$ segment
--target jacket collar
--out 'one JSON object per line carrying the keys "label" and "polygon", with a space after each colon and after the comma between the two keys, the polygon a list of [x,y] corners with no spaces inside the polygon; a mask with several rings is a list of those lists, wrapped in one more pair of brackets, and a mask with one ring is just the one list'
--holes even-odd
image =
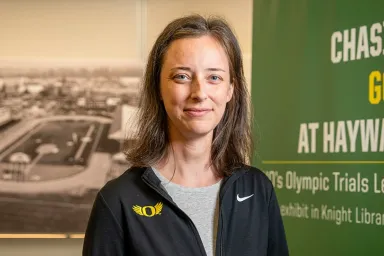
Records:
{"label": "jacket collar", "polygon": [[[231,176],[224,177],[220,190],[219,196],[221,200],[225,194],[225,193],[230,186],[239,178],[243,175],[248,172],[248,166],[244,166],[240,168],[239,168],[230,175]],[[151,168],[152,167],[145,167],[141,178],[148,182],[153,186],[161,190],[163,190],[162,188],[160,179],[158,178]]]}
{"label": "jacket collar", "polygon": [[142,175],[142,179],[144,179],[149,182],[153,185],[160,188],[161,182],[160,180],[155,174],[151,168],[152,167],[146,167]]}

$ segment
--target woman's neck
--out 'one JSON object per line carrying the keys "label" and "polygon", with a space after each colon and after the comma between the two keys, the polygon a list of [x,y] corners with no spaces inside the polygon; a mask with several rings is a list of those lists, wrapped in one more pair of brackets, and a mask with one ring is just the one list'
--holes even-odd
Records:
{"label": "woman's neck", "polygon": [[162,160],[156,167],[167,179],[172,179],[172,182],[188,187],[199,187],[208,186],[217,183],[221,177],[217,177],[214,168],[211,164],[211,156],[212,134],[201,137],[188,140],[177,134],[172,134],[170,137],[170,144],[167,156],[167,158]]}

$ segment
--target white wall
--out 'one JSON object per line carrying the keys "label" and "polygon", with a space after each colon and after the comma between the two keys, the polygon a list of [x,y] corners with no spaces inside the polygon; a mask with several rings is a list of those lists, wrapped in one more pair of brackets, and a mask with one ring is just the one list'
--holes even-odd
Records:
{"label": "white wall", "polygon": [[161,29],[171,20],[182,15],[193,13],[199,13],[205,15],[219,15],[225,17],[233,27],[238,37],[243,53],[246,78],[250,84],[251,73],[252,29],[252,0],[235,1],[231,0],[198,0],[194,1],[184,0],[78,0],[17,0],[15,1],[0,1],[0,29],[1,33],[0,48],[0,66],[4,60],[8,61],[51,60],[55,61],[64,59],[75,60],[97,61],[116,60],[144,60]]}
{"label": "white wall", "polygon": [[57,0],[53,1],[45,0],[20,0],[8,1],[2,0],[0,4],[0,15],[1,19],[0,26],[1,35],[0,46],[0,58],[8,57],[13,58],[26,58],[73,59],[89,59],[137,58],[136,39],[136,0]]}
{"label": "white wall", "polygon": [[[141,60],[145,58],[156,37],[164,26],[172,19],[189,13],[212,14],[223,16],[230,22],[238,36],[244,54],[246,78],[250,83],[252,40],[252,0],[235,1],[231,0],[126,0],[21,0],[7,1],[0,1],[0,29],[1,33],[0,46],[0,67],[2,61],[37,60],[46,59],[59,60],[64,59],[77,60]],[[28,240],[20,239],[11,240],[7,239],[0,239],[0,256],[37,255],[42,256],[81,255],[82,239],[32,239]]]}

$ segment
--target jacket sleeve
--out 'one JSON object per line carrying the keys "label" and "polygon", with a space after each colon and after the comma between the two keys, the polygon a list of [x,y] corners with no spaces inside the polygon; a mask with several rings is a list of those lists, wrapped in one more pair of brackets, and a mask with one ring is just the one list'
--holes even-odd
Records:
{"label": "jacket sleeve", "polygon": [[267,256],[288,256],[289,252],[282,218],[279,207],[278,202],[274,189],[272,188],[269,203],[268,212],[269,210],[269,222],[268,243]]}
{"label": "jacket sleeve", "polygon": [[101,193],[99,192],[96,197],[89,219],[85,234],[82,255],[85,256],[119,256],[128,255],[125,250],[124,245],[123,232],[121,227],[105,200]]}

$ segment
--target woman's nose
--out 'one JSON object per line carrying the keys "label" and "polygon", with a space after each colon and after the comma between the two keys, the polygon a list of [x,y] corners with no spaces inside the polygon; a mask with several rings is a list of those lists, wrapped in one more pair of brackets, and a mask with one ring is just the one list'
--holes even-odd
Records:
{"label": "woman's nose", "polygon": [[192,99],[198,101],[202,101],[208,98],[207,94],[205,90],[205,85],[203,80],[198,78],[195,78],[193,81],[192,85],[191,96]]}

